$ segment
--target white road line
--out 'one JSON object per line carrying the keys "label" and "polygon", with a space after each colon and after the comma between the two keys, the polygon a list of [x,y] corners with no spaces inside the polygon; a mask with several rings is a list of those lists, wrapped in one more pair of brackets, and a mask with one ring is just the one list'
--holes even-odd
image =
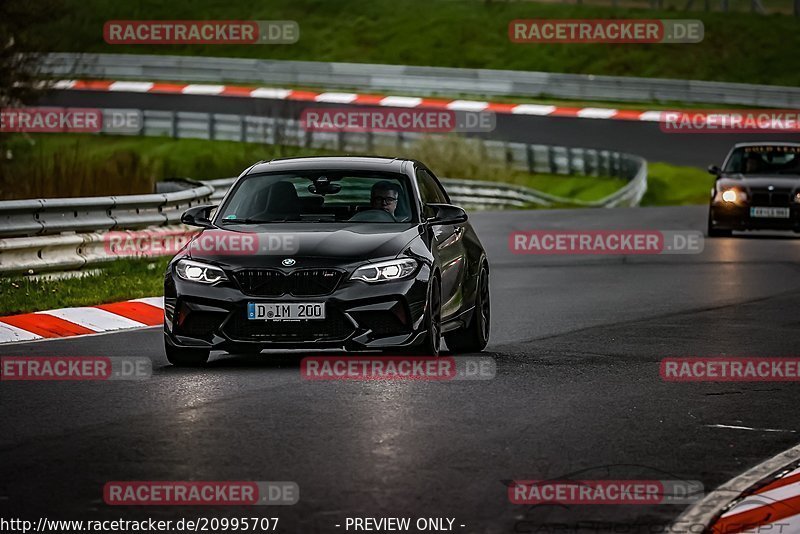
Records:
{"label": "white road line", "polygon": [[142,92],[147,92],[151,90],[153,86],[153,82],[118,81],[115,81],[109,87],[110,91]]}
{"label": "white road line", "polygon": [[577,116],[583,118],[606,119],[613,117],[617,113],[617,109],[599,108],[583,108],[577,112]]}
{"label": "white road line", "polygon": [[96,332],[100,332],[121,329],[142,327],[147,325],[98,308],[88,307],[79,307],[77,308],[69,308],[47,311],[38,313],[54,316],[79,325]]}
{"label": "white road line", "polygon": [[181,92],[184,94],[211,95],[218,95],[224,90],[225,86],[221,85],[190,84],[184,87]]}
{"label": "white road line", "polygon": [[164,297],[146,297],[144,298],[133,299],[133,302],[140,302],[154,306],[163,309],[164,307]]}
{"label": "white road line", "polygon": [[719,428],[728,429],[745,430],[752,431],[771,432],[797,433],[795,430],[781,429],[757,428],[742,426],[731,425],[715,424],[707,424],[706,427],[711,428]]}
{"label": "white road line", "polygon": [[269,88],[258,88],[251,91],[250,96],[254,98],[276,99],[280,99],[282,100],[288,98],[292,90],[285,89]]}
{"label": "white road line", "polygon": [[453,110],[476,111],[483,111],[488,107],[489,103],[485,102],[465,100],[455,100],[446,105],[447,109]]}
{"label": "white road line", "polygon": [[14,342],[19,341],[26,341],[40,339],[43,337],[14,326],[0,322],[0,343]]}
{"label": "white road line", "polygon": [[416,107],[420,105],[423,99],[416,97],[394,96],[387,96],[380,101],[380,105],[384,106],[399,107]]}
{"label": "white road line", "polygon": [[72,89],[76,83],[76,80],[58,80],[53,84],[53,88],[56,89]]}
{"label": "white road line", "polygon": [[548,105],[526,104],[522,104],[512,108],[512,114],[541,115],[543,116],[552,114],[556,110],[556,106]]}
{"label": "white road line", "polygon": [[641,121],[657,122],[661,122],[662,118],[662,111],[647,111],[640,114],[639,119]]}
{"label": "white road line", "polygon": [[358,95],[353,93],[345,93],[328,92],[319,94],[315,97],[315,101],[320,102],[343,103],[351,103],[356,99]]}

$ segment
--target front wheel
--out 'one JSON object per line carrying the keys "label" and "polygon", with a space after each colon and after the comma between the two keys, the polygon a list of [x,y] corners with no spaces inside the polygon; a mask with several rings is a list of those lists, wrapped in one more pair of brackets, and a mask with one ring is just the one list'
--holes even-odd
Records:
{"label": "front wheel", "polygon": [[177,367],[195,367],[204,365],[208,361],[210,350],[208,349],[175,347],[165,340],[165,349],[166,357],[169,363]]}
{"label": "front wheel", "polygon": [[490,330],[490,314],[491,310],[490,299],[488,270],[485,264],[481,266],[478,278],[478,285],[476,289],[476,295],[475,308],[470,321],[466,327],[445,334],[445,338],[448,348],[455,353],[461,353],[480,352],[485,348],[488,342]]}
{"label": "front wheel", "polygon": [[425,338],[422,344],[415,347],[412,352],[419,355],[438,357],[441,349],[441,291],[438,279],[433,278],[429,285],[427,308],[425,316],[424,325],[426,332]]}

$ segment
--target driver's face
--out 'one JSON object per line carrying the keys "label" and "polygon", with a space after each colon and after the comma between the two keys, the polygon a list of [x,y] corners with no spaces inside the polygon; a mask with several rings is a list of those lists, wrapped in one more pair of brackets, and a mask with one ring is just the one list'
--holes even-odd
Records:
{"label": "driver's face", "polygon": [[384,190],[380,189],[373,192],[371,198],[371,206],[376,209],[381,209],[393,215],[397,206],[397,201],[398,199],[397,192],[392,190]]}

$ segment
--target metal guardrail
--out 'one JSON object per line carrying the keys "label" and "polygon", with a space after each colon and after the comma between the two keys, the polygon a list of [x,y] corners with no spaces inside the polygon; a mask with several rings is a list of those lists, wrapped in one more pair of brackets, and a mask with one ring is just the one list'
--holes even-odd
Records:
{"label": "metal guardrail", "polygon": [[[521,207],[532,204],[546,206],[555,204],[594,207],[637,206],[647,188],[647,166],[644,158],[615,151],[472,139],[477,148],[483,148],[488,159],[499,165],[531,173],[620,177],[629,181],[627,185],[607,198],[594,202],[582,202],[550,195],[527,188],[490,182],[480,185],[480,196],[454,189],[452,194],[455,200],[469,207]],[[442,136],[400,132],[325,132],[304,130],[298,120],[256,116],[193,112],[157,111],[147,110],[142,112],[140,135],[223,140],[335,150],[339,152],[355,154],[410,154],[420,141],[432,139],[442,139]],[[447,187],[474,188],[482,183],[470,180],[459,184],[453,183]]]}
{"label": "metal guardrail", "polygon": [[206,202],[213,192],[213,187],[203,185],[198,187],[170,193],[103,197],[69,198],[22,200],[0,202],[0,237],[12,237],[50,235],[65,232],[93,232],[103,230],[138,229],[179,223],[181,215],[188,208]]}
{"label": "metal guardrail", "polygon": [[669,79],[604,76],[521,71],[346,63],[337,63],[158,55],[88,54],[53,53],[46,56],[42,69],[45,74],[62,77],[82,76],[109,79],[173,80],[224,83],[234,82],[292,86],[309,86],[381,92],[394,91],[419,95],[495,95],[640,102],[663,101],[775,107],[800,107],[800,88],[751,84]]}

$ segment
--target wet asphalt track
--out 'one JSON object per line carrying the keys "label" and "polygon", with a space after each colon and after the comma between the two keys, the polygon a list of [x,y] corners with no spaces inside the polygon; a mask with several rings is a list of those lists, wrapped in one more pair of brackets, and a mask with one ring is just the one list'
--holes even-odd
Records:
{"label": "wet asphalt track", "polygon": [[[492,339],[484,354],[497,359],[497,378],[478,382],[308,382],[300,378],[297,356],[215,357],[206,370],[173,369],[164,360],[158,328],[0,348],[3,355],[75,355],[150,356],[155,376],[144,382],[70,383],[1,383],[0,388],[0,516],[61,519],[227,516],[279,516],[279,532],[343,532],[346,517],[455,517],[456,532],[653,532],[683,511],[681,506],[522,506],[509,503],[504,482],[511,479],[573,478],[596,479],[695,479],[711,489],[757,463],[798,443],[800,383],[722,384],[669,384],[659,378],[659,361],[666,356],[788,356],[800,351],[800,241],[791,236],[745,236],[707,241],[702,254],[646,256],[513,256],[506,247],[509,231],[535,229],[704,229],[705,207],[480,213],[471,218],[490,256],[493,309]],[[227,509],[169,508],[111,508],[102,503],[102,485],[109,480],[290,480],[300,485],[300,502],[294,506]],[[758,430],[719,428],[710,425],[747,426]]]}
{"label": "wet asphalt track", "polygon": [[[563,117],[547,117],[528,115],[497,114],[496,130],[485,135],[494,139],[519,142],[614,150],[631,153],[645,157],[648,161],[661,162],[706,168],[709,164],[721,164],[733,143],[760,140],[779,140],[800,142],[800,134],[688,134],[663,132],[658,123],[620,120],[609,120]],[[347,107],[342,104],[318,103],[250,98],[169,94],[84,91],[66,90],[52,92],[42,100],[41,105],[113,108],[126,108],[226,113],[299,118],[305,107]]]}

